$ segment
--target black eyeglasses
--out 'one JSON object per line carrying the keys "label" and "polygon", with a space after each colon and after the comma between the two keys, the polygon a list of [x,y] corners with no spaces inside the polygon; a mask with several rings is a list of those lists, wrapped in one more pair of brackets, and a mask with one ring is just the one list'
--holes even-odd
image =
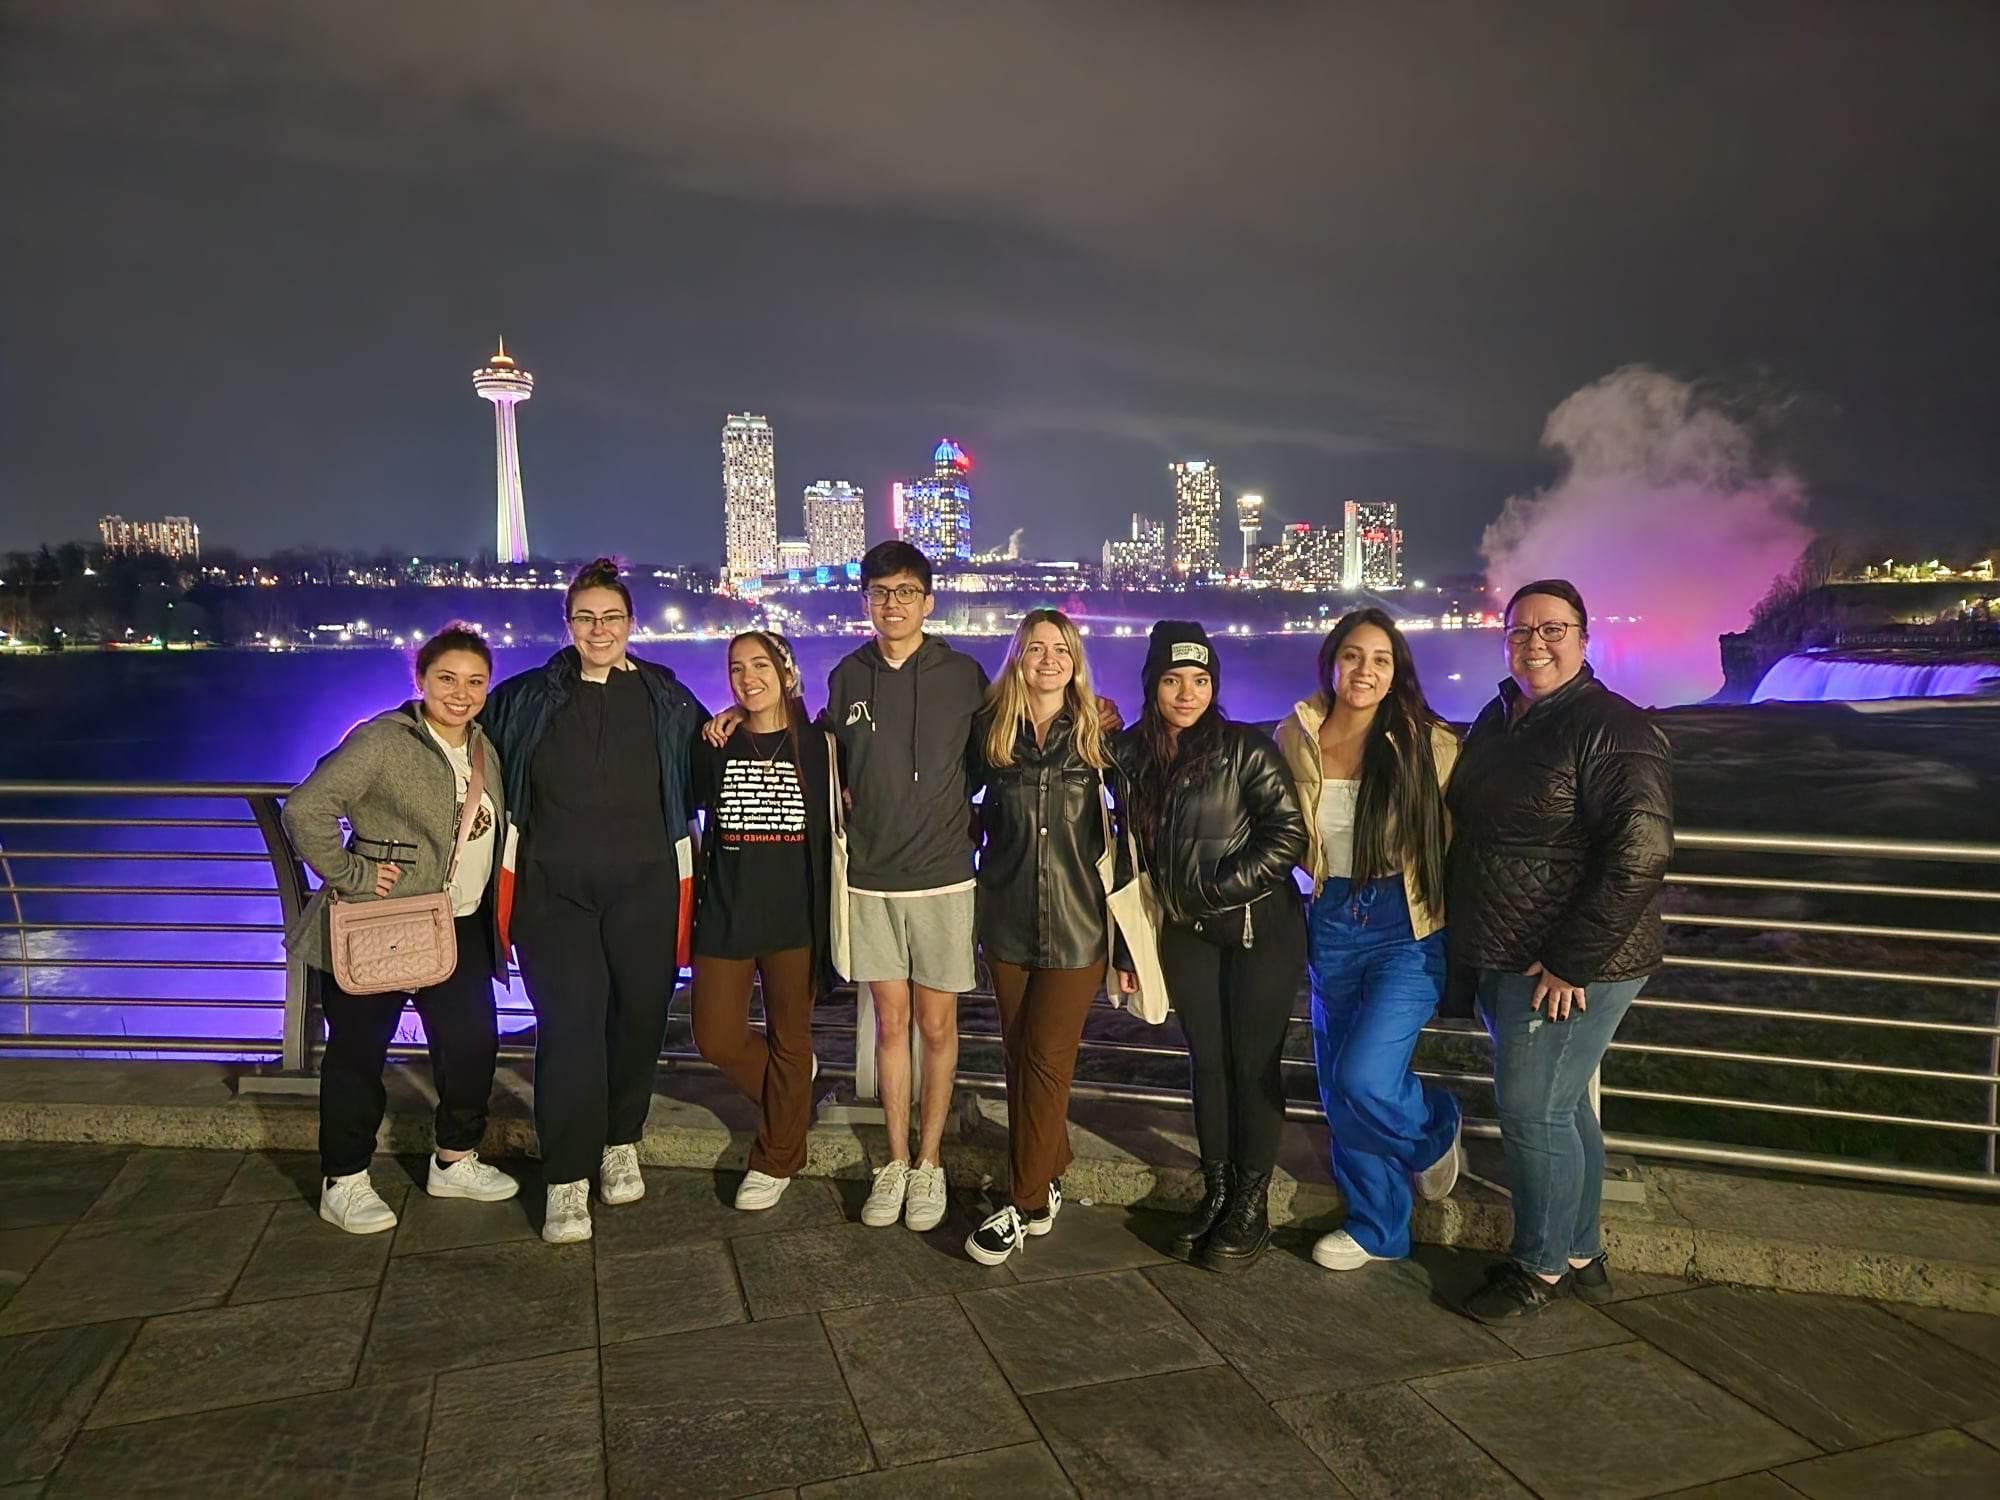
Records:
{"label": "black eyeglasses", "polygon": [[885,605],[891,602],[908,605],[923,597],[928,591],[916,585],[905,584],[893,587],[874,586],[865,590],[868,600],[875,605]]}
{"label": "black eyeglasses", "polygon": [[1551,644],[1561,642],[1572,629],[1582,630],[1578,622],[1558,621],[1549,621],[1533,627],[1517,627],[1506,630],[1505,639],[1509,645],[1518,647],[1527,644],[1532,637],[1538,636],[1543,641]]}
{"label": "black eyeglasses", "polygon": [[578,629],[590,629],[600,625],[613,629],[621,628],[630,623],[631,616],[624,612],[615,611],[602,614],[586,612],[573,613],[567,617],[570,624]]}

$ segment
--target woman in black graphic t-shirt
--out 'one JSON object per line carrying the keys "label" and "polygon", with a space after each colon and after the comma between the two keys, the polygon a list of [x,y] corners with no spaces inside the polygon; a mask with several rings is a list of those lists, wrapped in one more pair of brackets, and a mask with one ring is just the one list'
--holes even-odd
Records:
{"label": "woman in black graphic t-shirt", "polygon": [[[692,767],[696,798],[704,816],[704,882],[694,935],[693,1019],[696,1048],[762,1109],[759,1133],[734,1205],[747,1211],[772,1207],[804,1164],[813,1068],[811,1014],[827,973],[831,816],[828,740],[806,717],[795,658],[783,636],[753,630],[736,636],[728,650],[732,696],[746,716],[721,750],[699,742]],[[761,1034],[748,1025],[753,972],[762,984],[767,1029]]]}

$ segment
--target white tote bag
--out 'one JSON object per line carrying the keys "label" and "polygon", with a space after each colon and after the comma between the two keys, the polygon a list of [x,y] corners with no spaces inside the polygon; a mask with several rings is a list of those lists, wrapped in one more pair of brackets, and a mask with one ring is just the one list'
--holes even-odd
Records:
{"label": "white tote bag", "polygon": [[1114,890],[1116,854],[1106,793],[1101,790],[1104,822],[1104,852],[1096,865],[1106,893],[1107,905],[1116,936],[1122,936],[1138,982],[1137,993],[1122,997],[1118,991],[1115,967],[1108,973],[1107,992],[1115,1004],[1125,1003],[1132,1013],[1153,1024],[1164,1023],[1170,1009],[1167,987],[1158,956],[1158,931],[1164,919],[1149,876],[1140,865],[1137,845],[1127,821],[1125,838],[1134,874],[1131,880]]}
{"label": "white tote bag", "polygon": [[827,739],[829,762],[829,794],[831,829],[829,916],[830,960],[841,979],[850,979],[852,968],[848,877],[849,861],[844,806],[838,772],[838,746],[829,733]]}

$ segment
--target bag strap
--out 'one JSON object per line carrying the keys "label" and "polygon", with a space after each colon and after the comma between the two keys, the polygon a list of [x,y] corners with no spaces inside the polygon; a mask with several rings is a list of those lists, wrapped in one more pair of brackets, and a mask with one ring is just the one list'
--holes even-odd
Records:
{"label": "bag strap", "polygon": [[448,889],[455,874],[457,865],[466,847],[483,798],[485,789],[484,772],[483,740],[474,738],[471,742],[471,770],[465,803],[462,808],[454,849],[446,871],[444,886]]}
{"label": "bag strap", "polygon": [[845,825],[844,808],[838,773],[838,743],[830,732],[822,731],[826,741],[829,759],[829,790],[830,812],[834,834],[838,836],[845,836]]}

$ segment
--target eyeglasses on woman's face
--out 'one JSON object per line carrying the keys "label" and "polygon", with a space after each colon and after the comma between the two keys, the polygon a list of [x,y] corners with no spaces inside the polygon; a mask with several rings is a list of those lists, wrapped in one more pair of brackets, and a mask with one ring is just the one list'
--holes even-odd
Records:
{"label": "eyeglasses on woman's face", "polygon": [[922,598],[926,591],[919,586],[912,584],[901,584],[893,587],[872,586],[866,590],[866,596],[871,605],[884,606],[892,602],[905,605],[911,604]]}
{"label": "eyeglasses on woman's face", "polygon": [[1518,647],[1526,645],[1532,638],[1539,637],[1542,641],[1553,644],[1563,641],[1571,630],[1580,628],[1575,621],[1548,621],[1532,627],[1526,626],[1509,628],[1504,635],[1509,646]]}
{"label": "eyeglasses on woman's face", "polygon": [[568,622],[577,630],[591,630],[601,626],[614,631],[630,624],[631,616],[622,610],[600,613],[581,611],[568,615]]}

